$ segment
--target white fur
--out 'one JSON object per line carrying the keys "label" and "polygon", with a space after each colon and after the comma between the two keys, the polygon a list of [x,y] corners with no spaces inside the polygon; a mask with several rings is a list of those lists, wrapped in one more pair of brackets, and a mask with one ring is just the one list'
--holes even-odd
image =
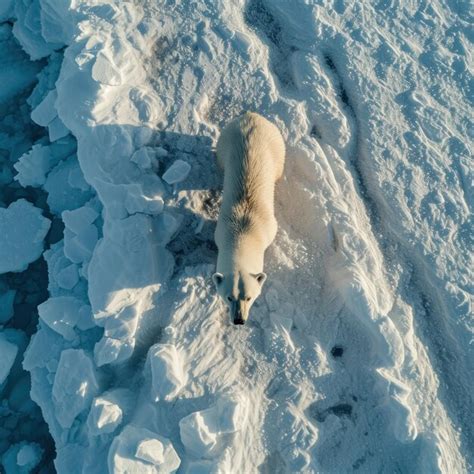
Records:
{"label": "white fur", "polygon": [[251,305],[259,293],[266,276],[263,272],[265,250],[274,240],[277,230],[277,222],[274,215],[274,184],[282,175],[284,166],[285,148],[283,139],[276,126],[258,114],[247,112],[227,125],[222,132],[217,145],[217,157],[219,165],[224,169],[224,182],[223,199],[215,233],[215,241],[219,250],[216,273],[213,277],[218,291],[226,300],[231,296],[234,304],[229,304],[233,312],[237,309],[245,320]]}

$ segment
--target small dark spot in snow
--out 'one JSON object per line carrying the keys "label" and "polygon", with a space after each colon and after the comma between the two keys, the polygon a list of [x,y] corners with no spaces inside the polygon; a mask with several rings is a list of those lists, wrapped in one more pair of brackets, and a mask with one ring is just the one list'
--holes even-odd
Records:
{"label": "small dark spot in snow", "polygon": [[342,403],[322,410],[318,409],[317,404],[313,404],[310,408],[310,414],[316,421],[321,422],[325,422],[328,415],[332,414],[339,417],[351,417],[353,406],[347,403]]}
{"label": "small dark spot in snow", "polygon": [[347,106],[349,106],[349,99],[347,93],[345,89],[341,88],[340,95],[341,101]]}
{"label": "small dark spot in snow", "polygon": [[344,416],[350,416],[352,413],[352,407],[350,404],[346,404],[342,404],[336,405],[328,409],[328,412],[332,413],[337,416],[339,417]]}
{"label": "small dark spot in snow", "polygon": [[313,125],[310,131],[310,136],[319,140],[320,139],[322,138],[321,134],[317,128],[316,125]]}
{"label": "small dark spot in snow", "polygon": [[325,54],[324,59],[327,65],[331,70],[335,71],[336,69],[336,68],[333,61],[331,57]]}
{"label": "small dark spot in snow", "polygon": [[334,358],[338,358],[343,356],[344,350],[341,346],[334,346],[331,350],[331,354]]}

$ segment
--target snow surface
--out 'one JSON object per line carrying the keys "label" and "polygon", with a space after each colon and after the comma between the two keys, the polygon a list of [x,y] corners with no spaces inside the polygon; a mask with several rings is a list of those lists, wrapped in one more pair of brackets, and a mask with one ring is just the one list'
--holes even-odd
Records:
{"label": "snow surface", "polygon": [[[56,446],[55,467],[58,472],[388,472],[470,472],[473,467],[472,210],[472,20],[469,3],[452,0],[409,2],[335,2],[271,0],[175,2],[135,2],[27,0],[0,5],[1,30],[1,64],[13,64],[0,73],[7,85],[0,93],[0,109],[5,112],[0,139],[3,161],[0,218],[1,272],[21,271],[42,253],[47,264],[49,299],[38,306],[39,323],[23,357],[28,332],[0,325],[0,378],[4,374],[6,403],[13,406],[29,389],[24,383],[16,392],[9,386],[20,377],[19,358],[31,376],[31,397],[40,407]],[[217,253],[213,238],[222,184],[212,151],[220,130],[231,118],[245,110],[256,110],[279,125],[287,145],[285,173],[276,190],[277,238],[266,254],[267,282],[246,326],[233,327],[211,283]],[[17,440],[0,444],[0,455],[6,472],[28,472],[45,457],[39,444]],[[0,324],[14,324],[21,309],[13,287],[0,286]],[[13,111],[13,99],[28,90],[28,110]],[[23,122],[27,112],[35,124],[27,136]],[[31,60],[20,54],[18,43]]]}

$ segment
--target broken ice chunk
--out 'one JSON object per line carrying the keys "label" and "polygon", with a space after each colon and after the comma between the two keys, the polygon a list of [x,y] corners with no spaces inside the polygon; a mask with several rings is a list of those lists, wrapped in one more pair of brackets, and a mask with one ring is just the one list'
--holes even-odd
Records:
{"label": "broken ice chunk", "polygon": [[183,444],[189,452],[197,456],[202,457],[208,456],[216,444],[217,440],[216,433],[211,430],[201,412],[195,412],[184,418],[179,423],[181,440]]}
{"label": "broken ice chunk", "polygon": [[55,108],[55,102],[57,98],[57,93],[56,88],[48,93],[42,102],[32,111],[31,116],[32,120],[39,125],[45,127],[57,116],[57,112]]}
{"label": "broken ice chunk", "polygon": [[76,148],[76,142],[69,137],[57,141],[49,145],[44,145],[40,143],[33,146],[28,152],[23,154],[20,158],[13,166],[18,172],[14,179],[20,182],[23,187],[30,186],[38,187],[43,185],[46,181],[46,176],[52,168],[75,152]]}
{"label": "broken ice chunk", "polygon": [[163,158],[168,156],[168,151],[162,147],[157,147],[156,150],[156,154],[158,158]]}
{"label": "broken ice chunk", "polygon": [[55,142],[55,141],[68,135],[69,134],[69,130],[64,124],[59,117],[55,117],[48,125],[48,130],[50,142]]}
{"label": "broken ice chunk", "polygon": [[180,225],[182,218],[179,216],[178,218],[174,216],[168,212],[164,212],[156,217],[153,223],[155,233],[154,237],[157,243],[164,246],[168,244],[175,233],[178,229]]}
{"label": "broken ice chunk", "polygon": [[115,86],[120,85],[122,81],[121,73],[105,53],[99,52],[97,56],[96,60],[92,69],[92,76],[95,81],[105,84]]}
{"label": "broken ice chunk", "polygon": [[162,443],[157,439],[148,439],[141,441],[138,445],[136,453],[136,457],[143,460],[155,465],[159,465],[163,464],[164,460],[164,448]]}
{"label": "broken ice chunk", "polygon": [[77,269],[77,265],[71,264],[60,271],[57,276],[57,280],[58,284],[61,288],[70,290],[78,283],[79,279],[78,271]]}
{"label": "broken ice chunk", "polygon": [[70,428],[76,417],[89,406],[93,398],[99,391],[94,365],[90,357],[84,350],[66,349],[61,354],[57,371],[55,375],[52,392],[56,418],[62,428]]}
{"label": "broken ice chunk", "polygon": [[[123,474],[135,472],[142,474],[173,473],[177,470],[180,465],[180,459],[169,439],[163,437],[147,429],[131,425],[127,425],[122,431],[113,441],[110,447],[108,455],[108,471],[117,474]],[[161,449],[157,448],[161,444]]]}
{"label": "broken ice chunk", "polygon": [[187,379],[183,366],[182,356],[175,346],[168,344],[156,344],[150,348],[149,354],[152,374],[152,385],[153,395],[156,401],[161,400],[172,400],[179,392],[186,383]]}
{"label": "broken ice chunk", "polygon": [[94,346],[94,357],[96,362],[99,367],[114,362],[118,363],[129,358],[133,351],[135,344],[134,339],[120,340],[109,337],[104,337]]}
{"label": "broken ice chunk", "polygon": [[182,160],[178,159],[168,169],[162,176],[163,180],[170,184],[175,184],[182,181],[186,179],[192,167],[186,162]]}
{"label": "broken ice chunk", "polygon": [[100,435],[113,432],[122,421],[122,410],[119,405],[102,397],[97,397],[93,402],[87,420],[87,424],[92,435]]}
{"label": "broken ice chunk", "polygon": [[90,260],[93,251],[98,240],[98,230],[94,225],[90,225],[82,230],[77,236],[66,228],[64,232],[64,254],[71,262],[79,264]]}
{"label": "broken ice chunk", "polygon": [[4,383],[8,376],[16,358],[18,351],[18,346],[7,340],[6,335],[0,332],[0,386]]}
{"label": "broken ice chunk", "polygon": [[[40,18],[42,8],[39,1],[21,3],[21,7],[15,9],[15,14],[16,20],[13,27],[13,33],[25,51],[30,57],[31,60],[37,60],[50,55],[55,49],[59,49],[60,45],[48,42],[43,38]],[[16,1],[14,6],[17,6]]]}
{"label": "broken ice chunk", "polygon": [[208,409],[192,413],[179,421],[181,440],[187,451],[201,458],[213,457],[215,451],[214,447],[220,443],[223,434],[232,433],[240,430],[242,421],[244,417],[245,404],[231,399],[222,398],[215,405]]}
{"label": "broken ice chunk", "polygon": [[44,184],[46,180],[46,175],[49,171],[52,165],[53,160],[50,147],[39,145],[34,145],[31,150],[21,156],[14,166],[18,173],[14,179],[19,182],[23,187],[30,186],[38,187]]}
{"label": "broken ice chunk", "polygon": [[25,270],[29,264],[38,258],[41,254],[43,250],[43,241],[50,227],[50,220],[43,217],[41,209],[35,207],[29,202],[24,199],[20,199],[10,204],[8,208],[0,208],[0,274],[12,271],[17,272]]}
{"label": "broken ice chunk", "polygon": [[[30,371],[37,368],[51,367],[55,373],[56,369],[52,360],[58,361],[64,344],[62,337],[48,327],[45,327],[40,329],[37,333],[33,335],[27,348],[24,355],[23,364],[23,369]],[[47,347],[48,351],[45,351],[45,347]]]}
{"label": "broken ice chunk", "polygon": [[163,211],[164,203],[163,198],[159,195],[160,191],[150,193],[146,193],[145,189],[140,184],[135,184],[131,185],[128,185],[128,194],[125,199],[125,208],[130,215],[139,212],[145,212],[151,214],[158,214]]}
{"label": "broken ice chunk", "polygon": [[130,160],[138,165],[139,169],[146,170],[150,169],[157,166],[156,152],[153,148],[149,147],[142,147],[133,154]]}
{"label": "broken ice chunk", "polygon": [[90,305],[85,304],[81,307],[78,312],[79,316],[77,323],[77,326],[79,329],[84,331],[94,327],[95,326],[95,322],[94,322]]}
{"label": "broken ice chunk", "polygon": [[77,209],[71,210],[67,210],[63,211],[61,215],[66,227],[70,230],[76,234],[78,234],[95,221],[98,217],[98,213],[92,208],[88,206],[84,206]]}
{"label": "broken ice chunk", "polygon": [[0,464],[4,469],[0,472],[8,474],[24,474],[31,473],[40,461],[44,450],[36,443],[31,443],[21,442],[14,444],[10,444],[7,450],[3,454],[0,459]]}
{"label": "broken ice chunk", "polygon": [[0,324],[6,323],[13,315],[13,304],[16,293],[16,290],[11,290],[11,289],[0,295]]}
{"label": "broken ice chunk", "polygon": [[41,459],[43,453],[43,449],[36,443],[32,443],[30,444],[26,444],[21,447],[18,452],[16,461],[18,466],[24,469],[27,469],[29,473],[38,463]]}
{"label": "broken ice chunk", "polygon": [[38,312],[41,319],[52,329],[61,335],[67,340],[73,340],[75,337],[75,333],[74,328],[78,321],[80,314],[79,312],[84,303],[80,300],[74,297],[64,296],[52,297],[47,300],[38,306]]}
{"label": "broken ice chunk", "polygon": [[78,165],[69,170],[69,174],[67,179],[70,186],[74,187],[73,188],[85,191],[89,190],[89,186],[85,179],[81,169],[79,165]]}
{"label": "broken ice chunk", "polygon": [[55,167],[51,171],[47,176],[44,188],[48,193],[47,201],[51,211],[56,214],[60,214],[65,210],[75,209],[81,206],[91,199],[91,191],[83,176],[78,162],[76,156],[71,156],[66,160],[61,162]]}

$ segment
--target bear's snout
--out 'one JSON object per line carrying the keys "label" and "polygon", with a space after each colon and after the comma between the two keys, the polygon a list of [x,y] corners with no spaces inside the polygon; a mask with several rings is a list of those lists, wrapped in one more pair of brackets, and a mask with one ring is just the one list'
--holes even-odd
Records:
{"label": "bear's snout", "polygon": [[233,316],[233,321],[235,325],[242,325],[244,324],[246,319],[247,319],[248,311],[246,307],[244,305],[243,301],[239,300],[234,303],[232,310],[231,308],[231,313]]}

